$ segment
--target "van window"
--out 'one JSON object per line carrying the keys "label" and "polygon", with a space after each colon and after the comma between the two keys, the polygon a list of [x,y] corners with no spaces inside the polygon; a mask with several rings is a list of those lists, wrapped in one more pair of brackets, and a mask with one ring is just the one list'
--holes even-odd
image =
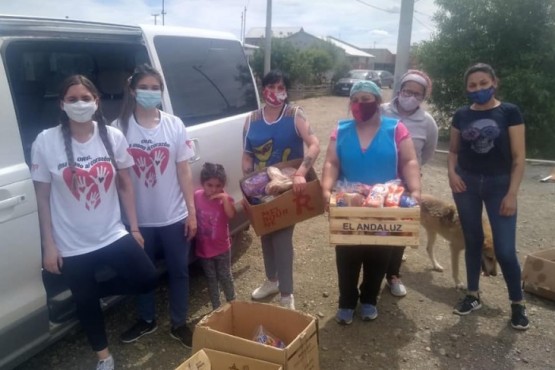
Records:
{"label": "van window", "polygon": [[122,102],[126,79],[131,75],[135,65],[150,61],[144,45],[130,43],[102,42],[26,40],[10,42],[6,50],[7,71],[15,106],[26,159],[29,164],[31,145],[38,133],[59,123],[60,113],[58,94],[60,85],[66,77],[75,74],[85,75],[96,85],[101,95],[101,109],[108,123],[118,116]]}
{"label": "van window", "polygon": [[173,109],[173,114],[179,116],[187,126],[195,125],[201,123],[247,112],[257,109],[256,95],[251,73],[241,45],[238,41],[201,38],[191,38],[172,36],[156,36],[153,41],[162,67]]}

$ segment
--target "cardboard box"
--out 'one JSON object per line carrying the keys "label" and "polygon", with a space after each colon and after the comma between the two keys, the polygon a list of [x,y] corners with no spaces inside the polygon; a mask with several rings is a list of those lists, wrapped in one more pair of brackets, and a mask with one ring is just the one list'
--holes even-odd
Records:
{"label": "cardboard box", "polygon": [[551,300],[555,300],[555,248],[533,253],[527,256],[524,265],[522,274],[523,286],[525,291],[547,298]]}
{"label": "cardboard box", "polygon": [[[311,168],[306,177],[307,183],[307,189],[301,194],[296,194],[291,190],[284,192],[271,201],[262,204],[254,205],[249,203],[243,192],[243,207],[250,220],[252,226],[257,235],[261,236],[297,223],[324,213],[324,205],[322,195],[321,185],[313,168]],[[303,160],[299,159],[291,161],[284,162],[274,165],[279,168],[290,167],[298,168]],[[241,180],[241,184],[245,179],[255,175],[258,171]]]}
{"label": "cardboard box", "polygon": [[406,208],[400,208],[386,207],[382,208],[360,207],[337,207],[335,195],[331,194],[329,211],[330,241],[331,246],[344,245],[374,245],[407,246],[418,248],[420,242],[419,238],[420,226],[420,207]]}
{"label": "cardboard box", "polygon": [[244,370],[283,370],[282,366],[264,361],[258,360],[243,356],[207,349],[201,349],[174,370],[227,370],[231,369]]}
{"label": "cardboard box", "polygon": [[[203,349],[212,349],[220,351],[253,358],[281,365],[284,370],[319,370],[318,336],[317,320],[308,314],[271,305],[262,303],[234,301],[223,306],[201,320],[195,328],[193,338],[193,352]],[[259,343],[252,340],[259,325],[263,325],[265,329],[284,342],[286,347],[282,349]]]}

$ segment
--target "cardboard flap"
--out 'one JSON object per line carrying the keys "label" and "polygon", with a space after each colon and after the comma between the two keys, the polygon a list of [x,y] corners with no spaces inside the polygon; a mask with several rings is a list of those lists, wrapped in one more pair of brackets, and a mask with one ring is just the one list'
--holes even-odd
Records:
{"label": "cardboard flap", "polygon": [[555,249],[549,249],[530,254],[526,258],[523,269],[522,278],[526,283],[534,287],[543,289],[549,291],[555,292]]}
{"label": "cardboard flap", "polygon": [[176,370],[211,370],[211,365],[210,360],[207,354],[204,350],[200,350],[192,356],[185,362],[179,366]]}

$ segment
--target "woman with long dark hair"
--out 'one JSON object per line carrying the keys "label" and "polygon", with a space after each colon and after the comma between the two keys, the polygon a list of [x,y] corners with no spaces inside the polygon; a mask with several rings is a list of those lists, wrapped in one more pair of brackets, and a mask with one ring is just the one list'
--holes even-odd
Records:
{"label": "woman with long dark hair", "polygon": [[[41,132],[33,144],[32,153],[32,172],[37,198],[41,235],[44,269],[54,274],[62,274],[70,288],[76,304],[78,317],[98,358],[97,370],[109,370],[114,368],[114,361],[108,350],[106,333],[99,299],[106,296],[128,294],[136,294],[153,289],[156,283],[156,272],[154,266],[142,249],[143,239],[138,227],[129,168],[133,165],[133,158],[128,154],[126,138],[117,130],[106,126],[99,108],[99,93],[90,80],[80,75],[74,75],[65,80],[60,93],[61,124]],[[115,270],[117,277],[105,282],[98,282],[95,277],[96,270],[106,265]],[[130,225],[130,234],[125,228],[121,221],[120,200]]]}
{"label": "woman with long dark hair", "polygon": [[[157,255],[163,254],[168,271],[171,320],[170,335],[189,349],[192,344],[192,333],[186,324],[189,292],[189,274],[188,270],[190,242],[195,235],[197,227],[191,171],[188,161],[194,154],[188,142],[187,131],[181,119],[158,109],[161,104],[164,87],[162,76],[157,70],[148,65],[142,65],[137,67],[128,81],[128,87],[121,115],[113,124],[122,130],[129,143],[129,150],[135,161],[131,177],[135,190],[138,224],[145,241],[145,250],[153,262]],[[134,342],[142,336],[154,332],[157,328],[155,313],[155,297],[153,291],[138,297],[139,318],[135,324],[120,336],[124,343]]]}

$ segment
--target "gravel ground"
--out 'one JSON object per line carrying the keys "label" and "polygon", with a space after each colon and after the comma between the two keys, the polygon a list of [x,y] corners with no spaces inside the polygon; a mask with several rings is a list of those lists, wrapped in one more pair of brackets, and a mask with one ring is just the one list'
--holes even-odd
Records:
{"label": "gravel ground", "polygon": [[[334,249],[328,245],[328,227],[326,215],[322,215],[299,224],[295,232],[295,296],[298,309],[319,317],[320,361],[322,370],[361,369],[555,369],[555,303],[532,295],[526,295],[531,327],[527,332],[517,332],[508,325],[510,310],[505,283],[502,276],[481,278],[483,308],[463,318],[452,314],[452,307],[464,293],[455,289],[451,276],[450,259],[447,243],[438,237],[438,258],[445,268],[443,273],[434,271],[423,247],[407,250],[407,260],[402,267],[403,279],[409,294],[401,299],[393,297],[385,287],[378,304],[379,318],[372,322],[363,322],[357,319],[348,327],[338,326],[333,319],[338,297]],[[131,345],[120,344],[117,337],[134,319],[133,300],[128,300],[106,313],[110,347],[119,369],[173,369],[191,354],[170,337],[167,310],[167,284],[162,284],[158,290],[159,330]],[[518,249],[521,263],[529,253],[553,247],[553,227],[555,184],[539,184],[538,180],[550,172],[550,168],[528,164],[519,197]],[[76,331],[20,366],[20,370],[43,369],[93,369],[96,361],[82,332]],[[250,230],[235,236],[233,270],[238,299],[249,300],[251,292],[264,278],[260,241]],[[337,120],[347,114],[347,98],[322,97],[297,101],[305,110],[321,142],[323,153],[327,145],[328,137]],[[432,162],[424,168],[423,183],[425,191],[443,199],[451,200],[446,173],[446,155],[438,153]],[[205,282],[198,268],[192,268],[190,315],[193,323],[211,310]],[[320,173],[324,153],[315,166]],[[461,257],[461,275],[464,281],[464,262]],[[277,303],[277,297],[267,302]],[[421,246],[426,244],[422,235]]]}

